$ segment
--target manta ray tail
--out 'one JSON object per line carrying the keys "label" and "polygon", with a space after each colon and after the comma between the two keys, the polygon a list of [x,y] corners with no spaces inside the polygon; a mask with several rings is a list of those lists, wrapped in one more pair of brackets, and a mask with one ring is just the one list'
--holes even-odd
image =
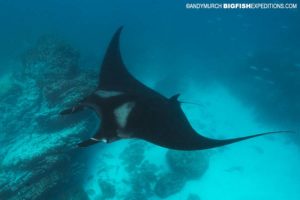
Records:
{"label": "manta ray tail", "polygon": [[234,143],[238,142],[252,138],[261,136],[270,134],[279,133],[295,133],[292,131],[275,131],[271,132],[267,132],[253,135],[242,137],[235,138],[231,139],[219,140],[207,138],[201,138],[201,149],[206,149],[218,147]]}

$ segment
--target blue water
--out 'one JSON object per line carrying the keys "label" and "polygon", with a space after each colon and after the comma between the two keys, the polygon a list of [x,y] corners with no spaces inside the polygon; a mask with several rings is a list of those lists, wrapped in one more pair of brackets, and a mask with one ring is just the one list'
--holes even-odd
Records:
{"label": "blue water", "polygon": [[[93,91],[97,83],[97,74],[108,43],[115,30],[123,24],[124,28],[121,37],[121,52],[128,70],[142,82],[167,96],[181,93],[180,99],[196,103],[200,105],[183,104],[182,107],[193,127],[200,133],[209,137],[223,139],[276,130],[299,130],[300,110],[300,44],[299,9],[289,10],[186,10],[185,1],[133,0],[128,1],[116,0],[111,1],[47,0],[10,1],[0,0],[0,113],[0,200],[13,199],[76,199],[80,200],[119,199],[133,200],[138,199],[228,200],[251,199],[300,200],[300,169],[299,134],[281,134],[263,137],[216,149],[192,152],[180,152],[168,150],[139,140],[123,140],[108,145],[98,144],[86,149],[73,148],[77,143],[93,135],[100,121],[92,111],[85,111],[72,116],[62,117],[58,115],[61,110]],[[204,2],[221,2],[212,0]]]}

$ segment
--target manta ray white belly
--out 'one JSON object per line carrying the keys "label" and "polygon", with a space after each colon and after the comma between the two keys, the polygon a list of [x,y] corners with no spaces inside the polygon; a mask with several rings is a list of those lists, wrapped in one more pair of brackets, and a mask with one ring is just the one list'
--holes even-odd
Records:
{"label": "manta ray white belly", "polygon": [[129,114],[130,114],[135,105],[135,102],[127,102],[118,107],[114,110],[114,114],[116,118],[116,122],[117,122],[119,128],[121,129],[125,129],[127,124]]}
{"label": "manta ray white belly", "polygon": [[[118,127],[116,131],[118,136],[121,138],[129,138],[131,135],[132,134],[127,131],[126,132],[126,127],[128,120],[128,118],[133,109],[135,105],[135,102],[133,101],[129,101],[125,102],[119,106],[113,109],[113,111],[112,111],[115,118],[115,121]],[[98,96],[98,97],[107,99],[115,97],[122,95],[124,95],[124,92],[107,90],[99,90],[94,93]]]}

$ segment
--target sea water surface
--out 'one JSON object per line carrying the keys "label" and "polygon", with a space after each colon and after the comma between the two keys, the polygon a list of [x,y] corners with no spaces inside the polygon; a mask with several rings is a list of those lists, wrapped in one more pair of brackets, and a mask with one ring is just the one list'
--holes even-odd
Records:
{"label": "sea water surface", "polygon": [[[77,143],[92,136],[101,122],[90,109],[71,116],[59,116],[59,112],[93,91],[97,83],[99,69],[109,40],[118,27],[124,26],[121,38],[121,53],[128,70],[139,80],[168,97],[180,93],[180,99],[198,104],[182,104],[183,109],[194,129],[205,136],[220,139],[231,138],[269,131],[284,130],[298,131],[300,118],[300,44],[299,9],[275,10],[242,10],[186,9],[186,1],[132,0],[88,1],[70,0],[12,0],[0,0],[0,140],[0,199],[87,200],[111,199],[118,200],[157,200],[161,199],[174,200],[248,200],[283,199],[300,200],[300,170],[299,133],[270,135],[219,148],[204,151],[184,152],[169,150],[138,140],[126,140],[108,144],[98,144],[86,149],[74,148]],[[210,3],[223,1],[205,0]]]}

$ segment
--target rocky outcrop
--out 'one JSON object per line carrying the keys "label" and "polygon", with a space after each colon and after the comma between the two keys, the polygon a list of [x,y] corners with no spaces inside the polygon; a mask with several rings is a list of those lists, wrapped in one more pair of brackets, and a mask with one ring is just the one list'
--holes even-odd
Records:
{"label": "rocky outcrop", "polygon": [[196,179],[200,177],[204,174],[207,169],[209,164],[207,156],[201,151],[181,151],[169,150],[166,155],[167,161],[168,164],[172,172],[176,174],[179,174],[184,178],[188,180],[192,179]]}
{"label": "rocky outcrop", "polygon": [[172,173],[168,173],[161,176],[155,186],[155,194],[161,198],[166,198],[181,191],[183,189],[186,180],[179,174]]}
{"label": "rocky outcrop", "polygon": [[183,189],[187,181],[195,179],[199,179],[204,174],[207,169],[209,165],[208,158],[202,151],[182,151],[168,150],[166,154],[166,159],[168,164],[170,168],[170,172],[161,176],[155,186],[155,194],[162,198],[166,198],[177,193]]}
{"label": "rocky outcrop", "polygon": [[0,112],[4,114],[0,119],[0,129],[1,133],[0,140],[1,145],[0,154],[0,199],[10,199],[14,200],[25,199],[88,199],[81,185],[73,182],[80,182],[86,170],[85,162],[87,158],[75,147],[85,133],[94,129],[95,119],[83,112],[74,116],[63,117],[58,114],[64,108],[72,105],[89,93],[95,88],[97,80],[94,72],[79,69],[79,53],[70,46],[64,42],[43,36],[33,48],[24,53],[22,58],[23,68],[20,72],[10,75],[9,80],[5,79],[6,88],[0,94]]}

